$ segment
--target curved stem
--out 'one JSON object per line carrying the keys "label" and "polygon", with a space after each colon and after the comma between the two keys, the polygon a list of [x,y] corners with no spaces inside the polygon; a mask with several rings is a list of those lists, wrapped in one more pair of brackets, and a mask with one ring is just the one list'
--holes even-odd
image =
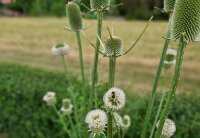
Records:
{"label": "curved stem", "polygon": [[161,116],[161,117],[158,129],[156,132],[155,138],[160,138],[161,134],[164,124],[165,121],[167,117],[170,112],[170,110],[172,106],[176,90],[180,77],[180,73],[183,59],[184,53],[184,49],[187,44],[188,43],[184,42],[183,37],[184,39],[184,35],[181,35],[181,36],[178,48],[178,52],[176,60],[176,63],[177,61],[176,65],[173,78],[170,91],[163,113]]}
{"label": "curved stem", "polygon": [[63,127],[66,132],[70,137],[71,138],[72,138],[72,137],[64,121],[62,116],[61,115],[58,111],[56,107],[55,106],[54,104],[53,108],[59,118],[60,122],[63,126]]}
{"label": "curved stem", "polygon": [[81,40],[80,31],[76,31],[76,35],[78,44],[79,52],[79,58],[80,64],[81,74],[83,86],[85,84],[85,80],[84,69],[83,53],[82,52],[82,45]]}
{"label": "curved stem", "polygon": [[[142,131],[141,136],[141,138],[146,138],[147,129],[149,124],[151,113],[152,115],[152,109],[154,104],[155,98],[155,96],[157,89],[161,74],[164,63],[165,58],[166,54],[169,44],[169,39],[165,39],[165,41],[162,53],[160,60],[159,66],[157,71],[153,86],[152,93],[151,91],[151,95],[148,105],[147,112],[145,117],[145,121],[144,122]],[[170,24],[171,20],[170,19],[169,24],[168,31],[166,37],[169,38],[170,36]]]}
{"label": "curved stem", "polygon": [[[98,38],[98,37],[96,39],[96,43],[95,54],[93,63],[91,83],[92,83],[91,86],[91,88],[90,101],[94,101],[91,99],[93,99],[93,95],[94,93],[94,97],[95,107],[97,107],[97,92],[95,90],[95,85],[97,81],[98,83],[98,62],[99,52],[100,46],[100,42]],[[98,12],[97,13],[97,36],[98,36],[100,37],[101,39],[102,29],[103,13],[104,12],[100,11]]]}
{"label": "curved stem", "polygon": [[138,38],[135,42],[123,55],[124,55],[130,52],[139,41],[148,27],[153,18],[153,17],[152,15],[144,29]]}
{"label": "curved stem", "polygon": [[161,99],[158,110],[156,116],[156,117],[154,121],[153,127],[151,131],[150,138],[153,138],[153,136],[156,126],[157,123],[162,109],[164,102],[164,100],[166,95],[167,89],[166,91],[167,85],[167,75],[166,70],[165,68],[164,81],[164,89],[162,93]]}

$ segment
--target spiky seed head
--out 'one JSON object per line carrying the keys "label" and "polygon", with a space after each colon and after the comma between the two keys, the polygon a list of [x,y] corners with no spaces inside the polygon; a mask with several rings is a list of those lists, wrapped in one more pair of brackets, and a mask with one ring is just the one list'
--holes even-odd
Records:
{"label": "spiky seed head", "polygon": [[82,15],[79,7],[76,3],[72,2],[68,2],[68,4],[66,6],[66,12],[68,19],[69,26],[71,30],[77,31],[82,29],[83,27]]}
{"label": "spiky seed head", "polygon": [[100,11],[105,8],[109,6],[110,6],[110,0],[90,0],[90,5],[92,10],[95,11]]}
{"label": "spiky seed head", "polygon": [[169,13],[173,12],[175,3],[176,0],[164,0],[164,11],[168,13]]}
{"label": "spiky seed head", "polygon": [[108,38],[104,43],[105,43],[104,46],[103,52],[105,56],[119,56],[123,54],[123,44],[122,40],[118,37],[116,36],[112,36],[112,38]]}
{"label": "spiky seed head", "polygon": [[200,41],[200,0],[176,0],[174,11],[172,16],[171,31],[171,39],[179,39],[183,33],[185,33],[184,37],[184,41],[189,41],[187,42],[196,41]]}

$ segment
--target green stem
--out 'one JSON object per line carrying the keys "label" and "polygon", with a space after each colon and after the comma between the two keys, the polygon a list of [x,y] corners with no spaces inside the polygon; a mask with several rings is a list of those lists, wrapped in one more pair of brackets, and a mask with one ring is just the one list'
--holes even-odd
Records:
{"label": "green stem", "polygon": [[109,110],[108,115],[108,128],[107,132],[108,130],[107,134],[107,138],[113,138],[112,125],[113,124],[112,119],[112,114]]}
{"label": "green stem", "polygon": [[70,137],[71,138],[72,138],[72,137],[64,121],[62,116],[60,114],[54,104],[53,108],[59,118],[60,121],[64,128],[64,129],[66,132]]}
{"label": "green stem", "polygon": [[184,36],[182,34],[180,40],[179,44],[177,57],[176,59],[176,63],[177,61],[176,65],[173,78],[170,91],[163,113],[161,116],[159,126],[156,132],[155,138],[160,138],[161,134],[164,124],[165,121],[167,117],[170,112],[170,110],[172,106],[175,95],[176,90],[180,77],[180,73],[183,59],[184,53],[184,48],[186,47],[187,43],[183,41]]}
{"label": "green stem", "polygon": [[[147,112],[145,117],[145,121],[144,122],[142,131],[141,136],[141,138],[146,138],[147,129],[149,124],[150,119],[152,112],[153,107],[155,99],[155,97],[156,93],[160,78],[162,70],[163,67],[166,54],[169,44],[169,39],[165,39],[165,41],[162,53],[160,60],[159,66],[157,71],[153,86],[152,93],[151,91],[151,95],[148,105]],[[169,25],[168,31],[166,37],[169,38],[170,36],[170,22]]]}
{"label": "green stem", "polygon": [[113,114],[112,115],[113,119],[116,127],[117,128],[117,132],[118,138],[121,138],[120,130],[120,126],[119,126],[117,121]]}
{"label": "green stem", "polygon": [[126,130],[122,129],[122,138],[126,137],[125,136],[125,131]]}
{"label": "green stem", "polygon": [[83,53],[82,52],[82,45],[81,40],[80,31],[76,31],[76,35],[78,44],[79,51],[79,55],[80,67],[82,80],[83,86],[85,84],[85,80],[84,69]]}
{"label": "green stem", "polygon": [[79,137],[80,138],[81,137],[80,132],[80,124],[79,126],[80,122],[79,124],[78,114],[77,110],[78,108],[76,104],[76,100],[75,95],[74,96],[72,89],[71,91],[72,86],[71,82],[68,80],[67,73],[67,68],[64,56],[61,56],[62,61],[65,73],[66,78],[65,76],[67,82],[69,83],[69,89],[67,90],[71,90],[69,92],[71,99],[72,97],[72,102],[74,106],[75,120],[77,124],[77,130]]}
{"label": "green stem", "polygon": [[[92,71],[91,82],[91,92],[90,97],[91,99],[89,100],[94,101],[92,100],[93,98],[93,92],[94,94],[95,107],[97,107],[97,92],[95,90],[95,85],[97,81],[98,83],[98,62],[99,52],[100,46],[100,42],[97,36],[96,41],[96,45],[94,58]],[[102,30],[103,13],[102,11],[98,11],[100,12],[97,12],[97,34],[99,37],[100,38],[101,38]]]}
{"label": "green stem", "polygon": [[77,138],[77,136],[76,130],[74,124],[72,120],[72,118],[69,114],[68,116],[68,119],[70,123],[70,125],[72,128],[74,133],[72,133],[76,135]]}
{"label": "green stem", "polygon": [[164,79],[164,89],[162,93],[161,99],[158,110],[156,116],[156,117],[154,121],[153,127],[151,131],[150,138],[153,138],[154,133],[156,126],[157,123],[162,109],[164,103],[165,95],[166,97],[166,93],[167,89],[166,91],[167,87],[167,75],[166,71],[167,71],[165,68]]}

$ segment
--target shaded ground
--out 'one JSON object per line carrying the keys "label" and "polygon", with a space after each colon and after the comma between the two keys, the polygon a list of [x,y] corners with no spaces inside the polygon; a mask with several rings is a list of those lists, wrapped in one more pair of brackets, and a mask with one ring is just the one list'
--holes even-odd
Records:
{"label": "shaded ground", "polygon": [[[79,72],[78,53],[75,38],[75,34],[72,32],[68,32],[63,29],[66,24],[65,18],[0,18],[0,61],[29,65],[35,67],[39,67],[57,71],[61,71],[62,69],[59,57],[52,56],[50,50],[52,46],[58,42],[65,42],[71,46],[71,53],[66,57],[69,69],[77,76]],[[116,81],[118,87],[133,90],[139,93],[150,92],[161,52],[164,39],[162,38],[165,34],[167,26],[167,22],[152,22],[145,34],[132,52],[118,60]],[[199,65],[200,58],[199,49],[200,51],[199,43],[194,44],[189,44],[185,53],[185,59],[182,71],[181,83],[178,91],[188,92],[199,91],[200,87],[199,85],[200,81],[200,63]],[[124,42],[124,49],[128,49],[131,44],[135,41],[145,25],[145,22],[135,21],[129,21],[131,22],[115,20],[115,21],[108,20],[104,22],[103,34],[105,39],[108,35],[106,30],[106,26],[112,26],[112,21],[114,24],[114,34],[121,37]],[[84,53],[86,68],[86,72],[89,76],[91,69],[93,54],[94,50],[85,39],[83,40],[84,46]],[[101,56],[100,59],[100,64],[99,71],[101,80],[106,82],[108,75],[108,59]],[[91,21],[85,20],[85,26],[91,26],[85,32],[91,41],[95,42],[95,31],[96,21]],[[172,47],[177,43],[172,42]]]}

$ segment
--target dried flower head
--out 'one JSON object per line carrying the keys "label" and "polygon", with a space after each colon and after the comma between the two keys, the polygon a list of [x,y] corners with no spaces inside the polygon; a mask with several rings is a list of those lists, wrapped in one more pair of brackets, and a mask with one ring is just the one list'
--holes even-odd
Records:
{"label": "dried flower head", "polygon": [[48,92],[44,95],[43,100],[44,101],[48,104],[47,105],[51,106],[55,105],[56,101],[56,97],[54,96],[56,96],[55,92]]}
{"label": "dried flower head", "polygon": [[171,31],[171,39],[179,39],[184,32],[184,41],[189,41],[187,42],[196,41],[200,41],[200,1],[198,0],[176,0],[176,1],[173,14],[172,16]]}
{"label": "dried flower head", "polygon": [[131,124],[131,120],[129,115],[124,115],[122,119],[121,126],[124,130],[125,129],[129,128]]}
{"label": "dried flower head", "polygon": [[125,103],[125,95],[124,91],[118,88],[114,87],[110,89],[105,93],[105,94],[103,98],[104,103],[106,108],[109,110],[113,111],[117,111],[124,107]]}
{"label": "dried flower head", "polygon": [[71,104],[71,100],[66,98],[67,99],[63,99],[62,103],[63,103],[61,108],[60,111],[65,115],[70,115],[72,112],[73,105]]}
{"label": "dried flower head", "polygon": [[[173,136],[176,130],[176,128],[175,124],[172,120],[168,119],[165,120],[165,121],[161,135],[164,137],[169,137]],[[159,126],[159,122],[158,120],[157,127],[158,129]]]}
{"label": "dried flower head", "polygon": [[69,28],[74,31],[78,31],[83,29],[83,24],[81,11],[79,7],[76,3],[72,2],[68,2],[68,4],[66,6],[66,13],[68,18]]}
{"label": "dried flower head", "polygon": [[110,0],[90,0],[90,4],[92,11],[99,11],[104,10],[104,9],[109,7],[110,5]]}
{"label": "dried flower head", "polygon": [[59,44],[55,45],[52,49],[52,54],[56,56],[62,56],[68,54],[70,50],[70,47],[66,44]]}
{"label": "dried flower head", "polygon": [[103,133],[104,129],[105,130],[107,122],[108,118],[107,120],[107,115],[104,111],[99,109],[94,109],[96,110],[93,110],[87,113],[85,121],[88,125],[89,131],[90,131],[94,134],[96,135],[97,134]]}

